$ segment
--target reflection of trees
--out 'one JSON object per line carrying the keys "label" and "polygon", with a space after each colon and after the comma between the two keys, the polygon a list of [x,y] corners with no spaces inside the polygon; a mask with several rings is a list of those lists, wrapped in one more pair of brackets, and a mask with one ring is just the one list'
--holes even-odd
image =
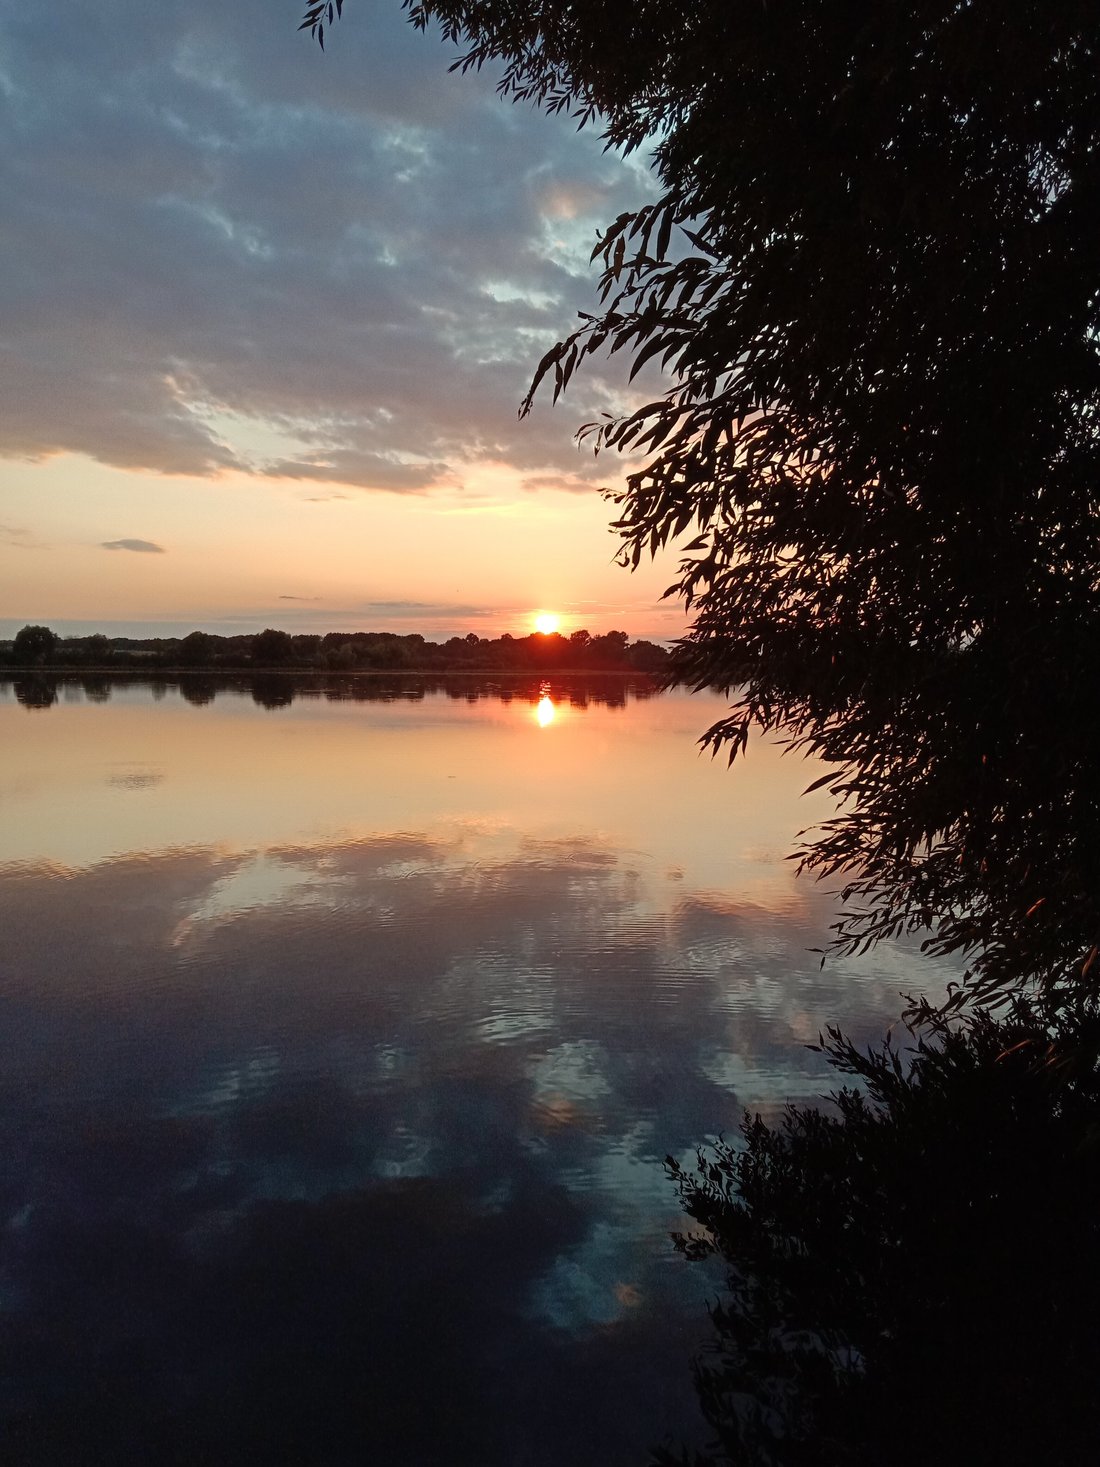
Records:
{"label": "reflection of trees", "polygon": [[325,699],[332,702],[367,702],[422,701],[427,690],[425,681],[420,679],[385,676],[373,676],[369,678],[345,678],[327,679],[322,688]]}
{"label": "reflection of trees", "polygon": [[507,704],[517,700],[535,706],[544,695],[583,709],[591,705],[613,708],[626,708],[628,701],[650,698],[661,690],[648,676],[623,676],[602,677],[592,674],[581,677],[529,675],[508,676],[472,674],[460,677],[442,675],[410,674],[321,679],[307,677],[292,679],[296,693],[319,691],[330,701],[420,701],[428,694],[440,694],[456,702],[496,701]]}
{"label": "reflection of trees", "polygon": [[[697,1467],[838,1467],[998,1464],[1085,1463],[1095,1455],[1095,1378],[1100,1365],[1100,1274],[1094,1266],[1100,1215],[1100,1077],[1086,1064],[1056,1080],[1031,1060],[1035,1032],[1075,1045],[1073,1024],[1020,1007],[1006,1020],[980,1014],[953,1031],[937,1022],[908,1067],[890,1048],[864,1053],[834,1033],[828,1050],[842,1072],[858,1076],[862,1088],[841,1093],[836,1114],[795,1108],[777,1128],[746,1118],[742,1145],[719,1144],[692,1173],[670,1165],[688,1213],[703,1230],[677,1241],[688,1257],[720,1256],[729,1268],[729,1298],[713,1311],[717,1347],[696,1362],[697,1387],[717,1448],[694,1459]],[[897,1430],[898,1402],[913,1399],[903,1433]],[[671,1467],[687,1459],[660,1451],[655,1462]]]}
{"label": "reflection of trees", "polygon": [[13,686],[16,699],[26,709],[42,709],[52,707],[58,700],[58,685],[56,680],[39,677],[14,679]]}
{"label": "reflection of trees", "polygon": [[266,709],[274,710],[288,706],[295,701],[295,689],[286,678],[279,676],[267,676],[257,675],[252,678],[250,686],[252,699],[258,705]]}
{"label": "reflection of trees", "polygon": [[214,701],[218,691],[218,685],[214,680],[200,677],[180,678],[179,686],[182,699],[195,706],[203,706]]}
{"label": "reflection of trees", "polygon": [[[294,673],[238,675],[213,672],[150,678],[139,673],[85,674],[79,682],[90,702],[106,702],[116,686],[147,688],[155,700],[163,699],[168,686],[177,686],[184,700],[198,707],[213,701],[220,690],[250,695],[258,705],[273,711],[288,706],[301,697],[323,698],[331,702],[421,702],[431,694],[471,705],[484,701],[495,701],[507,705],[517,701],[535,707],[542,697],[583,710],[591,706],[622,710],[632,701],[642,701],[660,694],[660,686],[647,675],[612,675],[586,674],[581,676],[472,674],[463,676],[405,673],[380,673],[367,676],[343,676],[321,673]],[[38,688],[57,685],[57,679],[23,677],[18,683],[20,702],[46,695],[29,691],[33,682]],[[31,706],[48,706],[56,698],[27,704]]]}

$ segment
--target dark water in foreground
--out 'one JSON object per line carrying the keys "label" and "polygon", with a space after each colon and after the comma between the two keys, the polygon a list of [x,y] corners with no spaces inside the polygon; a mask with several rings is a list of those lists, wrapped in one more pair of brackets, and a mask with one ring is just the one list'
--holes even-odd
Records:
{"label": "dark water in foreground", "polygon": [[661,1164],[754,1109],[828,1089],[828,1072],[804,1046],[832,1018],[870,1037],[896,1017],[899,990],[942,987],[946,973],[896,947],[822,972],[809,948],[827,938],[830,901],[782,860],[798,831],[828,809],[797,794],[818,772],[760,744],[735,772],[698,756],[692,744],[723,705],[680,695],[653,697],[621,680],[568,687],[376,684],[248,687],[0,683],[0,1240],[0,1440],[5,1460],[33,1463],[640,1464],[653,1441],[698,1435],[687,1360],[708,1332],[704,1303],[715,1281],[673,1254],[667,1235],[681,1221]]}

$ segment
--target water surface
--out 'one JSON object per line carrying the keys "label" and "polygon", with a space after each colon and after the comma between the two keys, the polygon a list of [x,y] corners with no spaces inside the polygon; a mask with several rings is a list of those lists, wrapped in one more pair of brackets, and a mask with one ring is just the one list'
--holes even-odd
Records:
{"label": "water surface", "polygon": [[819,771],[759,742],[733,772],[696,752],[695,741],[724,705],[621,680],[557,684],[263,679],[254,683],[0,682],[0,1024],[3,1416],[9,1449],[28,1462],[627,1464],[644,1462],[647,1444],[698,1435],[687,1360],[708,1333],[704,1302],[716,1282],[674,1255],[667,1234],[682,1222],[661,1165],[754,1110],[823,1093],[832,1077],[806,1044],[832,1019],[870,1038],[896,1018],[899,990],[942,987],[946,973],[900,947],[819,968],[832,902],[785,860],[799,830],[829,812],[821,796],[798,797]]}

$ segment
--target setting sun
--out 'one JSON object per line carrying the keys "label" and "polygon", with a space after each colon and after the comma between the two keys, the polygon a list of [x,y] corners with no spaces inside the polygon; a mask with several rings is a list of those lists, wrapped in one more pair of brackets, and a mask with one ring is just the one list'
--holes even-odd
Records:
{"label": "setting sun", "polygon": [[557,632],[560,627],[561,619],[559,615],[547,612],[537,612],[533,618],[536,631],[541,634],[547,635]]}

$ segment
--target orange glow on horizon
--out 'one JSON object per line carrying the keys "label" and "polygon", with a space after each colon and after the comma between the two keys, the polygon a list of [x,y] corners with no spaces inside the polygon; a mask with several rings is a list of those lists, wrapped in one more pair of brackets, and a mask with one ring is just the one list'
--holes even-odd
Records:
{"label": "orange glow on horizon", "polygon": [[[65,635],[182,635],[197,628],[225,635],[270,626],[296,633],[411,631],[440,642],[454,635],[536,635],[536,616],[556,617],[551,635],[587,625],[595,635],[613,626],[636,638],[673,639],[686,630],[684,611],[661,599],[668,569],[647,561],[630,577],[607,556],[607,508],[598,497],[547,489],[525,495],[512,512],[489,515],[470,511],[481,508],[482,476],[471,473],[466,489],[407,495],[311,485],[228,470],[212,478],[115,469],[78,454],[64,453],[39,462],[5,461],[3,520],[27,531],[22,540],[0,535],[0,616],[10,637],[25,623],[42,623]],[[103,549],[106,542],[124,535],[151,541],[167,553],[146,555]],[[367,590],[363,589],[363,546],[386,545]],[[547,580],[532,589],[532,568]]]}

